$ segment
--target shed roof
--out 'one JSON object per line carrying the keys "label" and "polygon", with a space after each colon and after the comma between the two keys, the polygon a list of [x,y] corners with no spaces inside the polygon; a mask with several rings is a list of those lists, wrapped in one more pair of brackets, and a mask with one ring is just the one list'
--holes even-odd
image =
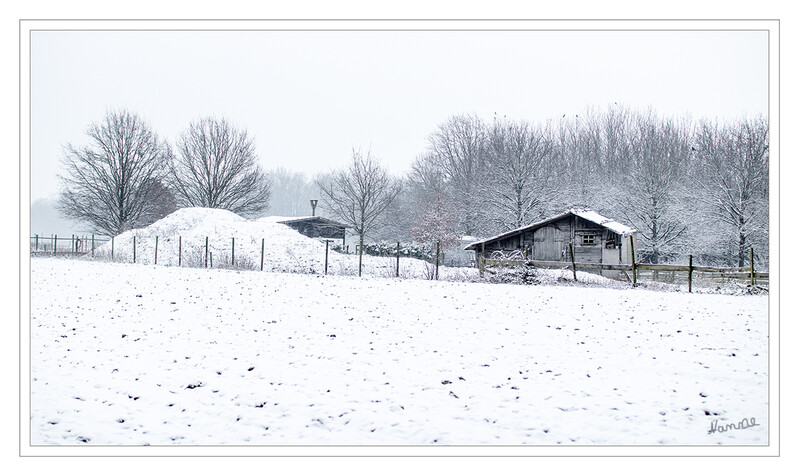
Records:
{"label": "shed roof", "polygon": [[563,218],[574,215],[602,226],[622,236],[628,236],[638,231],[633,228],[622,224],[612,219],[603,216],[592,210],[585,208],[570,208],[564,212],[537,222],[482,240],[471,243],[464,248],[466,250],[476,250],[479,245],[515,235],[524,231],[531,231]]}
{"label": "shed roof", "polygon": [[307,222],[315,222],[324,224],[330,226],[335,226],[345,228],[347,227],[347,225],[324,217],[318,216],[308,216],[304,217],[300,217],[282,218],[276,223],[286,224],[290,223]]}

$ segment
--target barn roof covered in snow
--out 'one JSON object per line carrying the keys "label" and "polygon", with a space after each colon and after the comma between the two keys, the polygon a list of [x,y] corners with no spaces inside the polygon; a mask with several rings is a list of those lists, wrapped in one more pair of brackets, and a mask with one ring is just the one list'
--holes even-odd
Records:
{"label": "barn roof covered in snow", "polygon": [[628,236],[638,231],[633,228],[622,224],[612,219],[603,216],[592,210],[584,208],[572,208],[562,213],[528,225],[482,240],[471,243],[464,248],[466,250],[477,250],[479,245],[515,235],[525,231],[531,231],[544,226],[552,222],[571,216],[577,216],[588,221],[598,224],[622,236]]}

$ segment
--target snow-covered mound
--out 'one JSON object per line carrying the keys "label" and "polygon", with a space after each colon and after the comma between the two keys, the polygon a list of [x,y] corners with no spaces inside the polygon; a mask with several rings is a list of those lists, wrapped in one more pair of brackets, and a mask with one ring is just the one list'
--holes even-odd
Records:
{"label": "snow-covered mound", "polygon": [[[183,208],[144,228],[131,230],[119,235],[96,250],[95,255],[101,259],[109,259],[113,256],[114,261],[133,262],[135,236],[135,263],[171,266],[205,267],[206,237],[208,241],[209,267],[229,267],[260,270],[263,243],[263,271],[310,273],[325,273],[325,242],[304,236],[286,225],[278,223],[284,217],[266,217],[250,221],[226,210],[203,208]],[[343,275],[358,275],[358,255],[337,253],[330,249],[328,256],[328,274]],[[364,255],[363,260],[363,274],[388,277],[396,274],[396,259]],[[426,278],[433,266],[423,261],[410,258],[400,258],[400,277]],[[442,266],[439,270],[440,279],[458,279],[475,276],[478,270],[465,268],[446,268]]]}

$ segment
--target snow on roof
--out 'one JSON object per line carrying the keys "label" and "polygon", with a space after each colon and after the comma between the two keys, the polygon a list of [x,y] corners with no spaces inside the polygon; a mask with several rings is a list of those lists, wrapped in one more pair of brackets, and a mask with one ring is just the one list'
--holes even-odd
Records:
{"label": "snow on roof", "polygon": [[623,236],[627,236],[638,231],[633,228],[622,224],[612,219],[603,216],[589,209],[569,209],[570,212],[584,219],[600,225],[613,231]]}
{"label": "snow on roof", "polygon": [[575,215],[609,229],[623,236],[631,235],[638,230],[622,224],[612,219],[603,216],[587,208],[571,208],[562,213],[516,229],[508,231],[492,237],[470,243],[463,249],[476,249],[477,245],[510,236],[525,230],[538,228],[546,224],[566,217],[570,215]]}

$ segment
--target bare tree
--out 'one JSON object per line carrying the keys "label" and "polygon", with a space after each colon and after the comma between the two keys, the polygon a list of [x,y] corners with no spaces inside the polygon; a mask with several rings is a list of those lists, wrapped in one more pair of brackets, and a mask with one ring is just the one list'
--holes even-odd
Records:
{"label": "bare tree", "polygon": [[576,205],[594,208],[600,208],[600,203],[604,201],[605,188],[596,186],[602,183],[606,170],[602,165],[603,159],[603,151],[606,145],[603,135],[603,126],[601,120],[594,109],[588,108],[583,115],[576,115],[572,118],[563,116],[558,124],[557,143],[556,154],[559,159],[559,176],[561,180],[562,195],[559,199],[559,207]]}
{"label": "bare tree", "polygon": [[672,119],[660,119],[651,110],[646,114],[637,114],[634,118],[634,135],[631,139],[632,153],[624,174],[620,175],[618,192],[616,196],[619,211],[629,224],[639,230],[641,255],[647,257],[651,263],[658,263],[663,255],[674,255],[681,249],[689,221],[685,207],[687,166],[690,152],[688,139],[689,129]]}
{"label": "bare tree", "polygon": [[173,192],[160,180],[154,180],[151,184],[153,196],[161,197],[160,198],[151,211],[150,217],[147,221],[154,222],[161,219],[177,210],[177,201]]}
{"label": "bare tree", "polygon": [[550,182],[552,178],[552,141],[545,128],[535,127],[524,121],[512,121],[504,119],[495,119],[494,124],[488,135],[486,177],[482,184],[482,201],[488,210],[487,218],[498,231],[505,231],[523,226],[543,215],[551,195]]}
{"label": "bare tree", "polygon": [[439,243],[442,249],[447,249],[459,243],[460,239],[460,235],[456,233],[455,229],[456,223],[456,216],[452,210],[451,206],[442,195],[438,194],[432,197],[423,213],[417,219],[410,231],[412,237],[416,242],[434,244]]}
{"label": "bare tree", "polygon": [[254,145],[245,130],[236,128],[224,119],[204,118],[190,124],[187,130],[182,133],[177,142],[177,156],[172,160],[171,175],[171,184],[177,196],[178,202],[181,206],[189,206],[226,209],[246,217],[257,216],[267,208],[270,196],[270,181],[259,165]]}
{"label": "bare tree", "polygon": [[89,125],[87,132],[92,144],[81,148],[67,144],[62,162],[63,174],[59,176],[63,187],[59,200],[59,210],[68,217],[86,223],[97,233],[116,235],[129,229],[146,226],[156,219],[163,201],[168,198],[167,189],[156,186],[163,179],[169,155],[169,149],[140,117],[126,110],[109,112],[102,123]]}
{"label": "bare tree", "polygon": [[443,173],[452,194],[458,197],[457,208],[461,231],[466,234],[475,234],[479,231],[481,210],[479,194],[479,184],[482,177],[482,169],[485,159],[485,125],[477,116],[457,115],[450,118],[437,129],[429,138],[429,152]]}
{"label": "bare tree", "polygon": [[381,214],[388,208],[400,192],[401,184],[388,173],[368,151],[365,156],[353,149],[351,162],[347,167],[318,178],[317,184],[322,194],[322,199],[327,209],[340,220],[352,228],[359,237],[359,277],[361,274],[364,236],[380,223]]}
{"label": "bare tree", "polygon": [[756,239],[764,247],[768,245],[769,134],[767,118],[759,117],[749,120],[743,120],[724,126],[707,122],[700,122],[693,147],[699,161],[701,173],[696,175],[694,184],[705,193],[699,196],[726,233],[725,240],[730,243],[738,265],[743,267],[747,259],[748,249]]}

